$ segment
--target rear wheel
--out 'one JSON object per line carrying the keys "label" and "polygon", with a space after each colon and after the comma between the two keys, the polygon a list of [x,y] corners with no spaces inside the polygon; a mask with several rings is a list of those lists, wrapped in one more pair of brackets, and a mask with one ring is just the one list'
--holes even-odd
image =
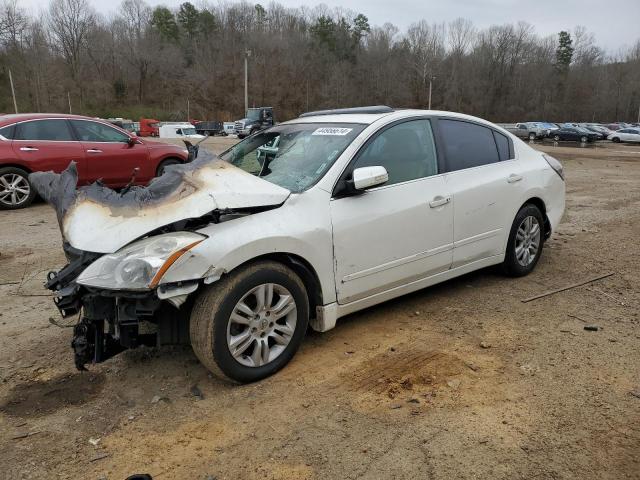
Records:
{"label": "rear wheel", "polygon": [[588,141],[588,137],[586,136],[582,136],[580,139],[581,143],[587,143]]}
{"label": "rear wheel", "polygon": [[561,141],[560,140],[560,136],[556,134],[553,138],[555,142]]}
{"label": "rear wheel", "polygon": [[164,172],[166,168],[167,167],[171,165],[177,165],[182,163],[180,160],[176,159],[169,159],[162,161],[159,165],[156,172],[156,176],[161,176]]}
{"label": "rear wheel", "polygon": [[14,167],[5,167],[0,169],[0,210],[18,209],[26,207],[31,204],[35,196],[35,191],[32,187],[28,179],[28,173],[24,170]]}
{"label": "rear wheel", "polygon": [[527,204],[520,209],[515,218],[511,228],[503,265],[503,269],[507,275],[517,277],[529,274],[535,267],[539,259],[542,252],[544,241],[544,219],[540,209],[536,206],[531,204]]}
{"label": "rear wheel", "polygon": [[212,372],[225,375],[238,382],[250,382],[259,380],[275,373],[289,362],[300,345],[308,325],[309,309],[307,294],[302,281],[292,270],[282,264],[270,261],[264,261],[249,266],[232,273],[202,292],[196,300],[191,316],[190,333],[192,348],[202,363]]}
{"label": "rear wheel", "polygon": [[528,137],[530,141],[534,141],[536,138],[536,134],[532,132],[530,132]]}
{"label": "rear wheel", "polygon": [[619,137],[613,137],[612,140],[614,143],[620,143],[620,141],[621,141]]}

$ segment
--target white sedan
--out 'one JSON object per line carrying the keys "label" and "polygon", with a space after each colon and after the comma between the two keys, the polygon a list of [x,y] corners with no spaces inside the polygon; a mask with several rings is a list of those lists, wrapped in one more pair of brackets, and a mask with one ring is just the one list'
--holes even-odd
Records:
{"label": "white sedan", "polygon": [[[187,338],[199,359],[211,370],[241,382],[257,381],[279,370],[292,359],[309,326],[318,331],[331,330],[342,316],[481,268],[499,264],[508,276],[524,276],[534,269],[542,253],[545,240],[557,228],[566,205],[563,167],[554,158],[535,150],[500,127],[479,118],[447,112],[367,107],[311,113],[256,133],[211,161],[201,158],[189,165],[174,167],[144,190],[116,195],[91,187],[57,205],[70,265],[49,275],[49,287],[56,292],[56,303],[64,316],[84,314],[73,335],[77,366],[102,361],[124,349],[144,343],[160,344]],[[56,186],[55,174],[49,174],[47,185]],[[41,194],[56,205],[55,195]]]}
{"label": "white sedan", "polygon": [[636,128],[625,128],[614,132],[607,138],[612,141],[617,143],[622,142],[640,142],[640,129]]}

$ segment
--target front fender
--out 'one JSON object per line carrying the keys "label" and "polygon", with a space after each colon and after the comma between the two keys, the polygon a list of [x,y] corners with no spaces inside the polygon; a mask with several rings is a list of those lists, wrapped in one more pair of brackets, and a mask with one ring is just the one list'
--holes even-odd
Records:
{"label": "front fender", "polygon": [[331,224],[329,216],[329,199],[327,193],[318,188],[300,195],[294,195],[280,208],[253,214],[209,226],[199,231],[209,237],[180,258],[167,270],[160,283],[165,284],[198,279],[202,279],[207,283],[215,282],[223,275],[230,272],[239,266],[259,257],[272,254],[286,254],[301,257],[310,264],[319,280],[325,304],[335,301],[335,291]]}

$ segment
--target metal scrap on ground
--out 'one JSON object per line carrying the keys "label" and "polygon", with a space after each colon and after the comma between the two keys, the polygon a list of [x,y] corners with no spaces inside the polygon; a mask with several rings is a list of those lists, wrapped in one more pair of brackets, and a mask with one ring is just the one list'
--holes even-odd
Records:
{"label": "metal scrap on ground", "polygon": [[525,303],[554,294],[574,288],[585,285],[592,282],[612,276],[615,272],[611,272],[580,282],[576,283],[563,287],[548,291],[538,295],[524,299],[523,298],[522,303]]}

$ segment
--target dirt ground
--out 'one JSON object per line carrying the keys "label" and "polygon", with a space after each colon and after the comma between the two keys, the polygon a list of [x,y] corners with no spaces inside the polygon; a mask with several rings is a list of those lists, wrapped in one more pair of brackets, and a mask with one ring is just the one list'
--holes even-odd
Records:
{"label": "dirt ground", "polygon": [[[64,324],[42,284],[46,272],[65,264],[54,212],[42,202],[22,211],[0,212],[0,479],[123,479],[132,473],[149,473],[158,479],[607,479],[640,478],[640,187],[640,147],[609,145],[595,148],[557,147],[541,147],[563,161],[567,175],[567,210],[562,225],[547,244],[536,271],[525,279],[506,279],[493,269],[483,270],[341,319],[335,330],[324,334],[309,332],[299,353],[282,372],[257,384],[238,386],[209,375],[188,347],[132,350],[82,373],[75,370],[70,345],[72,331],[49,322]],[[521,299],[609,272],[614,274],[606,279],[527,303]],[[208,140],[217,151],[233,140]],[[585,325],[597,325],[599,331],[585,331]]]}

